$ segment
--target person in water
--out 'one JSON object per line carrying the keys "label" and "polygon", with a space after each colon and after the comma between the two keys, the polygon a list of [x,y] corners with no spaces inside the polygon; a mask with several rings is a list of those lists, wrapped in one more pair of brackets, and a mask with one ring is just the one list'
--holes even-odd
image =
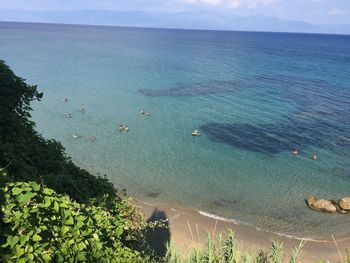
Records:
{"label": "person in water", "polygon": [[292,150],[292,154],[294,155],[298,155],[299,153],[298,149],[294,148]]}
{"label": "person in water", "polygon": [[129,131],[129,127],[127,126],[125,126],[125,131],[128,132]]}
{"label": "person in water", "polygon": [[141,109],[140,114],[144,115],[146,113],[144,112],[146,111],[142,110]]}
{"label": "person in water", "polygon": [[72,114],[70,113],[69,113],[65,116],[68,118],[72,118]]}
{"label": "person in water", "polygon": [[66,96],[64,99],[65,102],[68,102],[68,98]]}
{"label": "person in water", "polygon": [[313,155],[312,156],[312,160],[317,160],[317,156],[315,154]]}
{"label": "person in water", "polygon": [[119,130],[121,133],[124,128],[123,125],[120,124],[119,126]]}
{"label": "person in water", "polygon": [[81,111],[84,115],[85,112],[85,109],[83,108],[82,107]]}

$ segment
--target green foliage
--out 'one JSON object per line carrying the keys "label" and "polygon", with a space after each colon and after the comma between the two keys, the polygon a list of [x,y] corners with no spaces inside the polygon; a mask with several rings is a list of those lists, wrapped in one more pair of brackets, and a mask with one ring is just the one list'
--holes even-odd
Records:
{"label": "green foliage", "polygon": [[263,250],[259,250],[259,251],[256,257],[256,262],[259,263],[268,263],[268,259],[267,252],[266,254]]}
{"label": "green foliage", "polygon": [[304,247],[305,241],[302,241],[300,242],[298,247],[293,249],[292,255],[291,255],[289,263],[297,263],[298,257],[302,256],[301,255],[301,252],[303,245]]}
{"label": "green foliage", "polygon": [[[201,250],[196,248],[192,251],[188,257],[179,257],[176,248],[172,245],[168,247],[167,255],[164,259],[164,262],[169,263],[251,263],[280,263],[284,261],[282,257],[283,253],[282,243],[276,241],[272,241],[268,253],[261,250],[254,252],[244,251],[237,243],[234,239],[234,232],[230,229],[226,235],[226,239],[223,239],[221,233],[214,238],[209,234],[206,248]],[[301,242],[298,247],[294,249],[289,262],[298,262],[297,260],[300,255],[304,242]]]}
{"label": "green foliage", "polygon": [[57,194],[54,190],[41,186],[34,182],[9,182],[2,189],[5,196],[5,201],[1,208],[3,215],[3,221],[8,227],[4,233],[5,242],[1,244],[0,251],[2,262],[46,262],[50,261],[61,262],[144,262],[150,259],[125,244],[130,244],[137,239],[139,232],[144,226],[139,224],[139,220],[133,217],[127,202],[110,202],[106,204],[108,208],[91,205],[83,205],[71,200],[68,196]]}
{"label": "green foliage", "polygon": [[176,249],[172,244],[167,244],[167,251],[165,256],[164,261],[168,263],[175,263],[180,262],[180,257],[177,250]]}
{"label": "green foliage", "polygon": [[283,245],[282,243],[275,240],[271,242],[271,244],[270,249],[271,253],[269,262],[272,263],[278,263],[282,261],[283,253]]}

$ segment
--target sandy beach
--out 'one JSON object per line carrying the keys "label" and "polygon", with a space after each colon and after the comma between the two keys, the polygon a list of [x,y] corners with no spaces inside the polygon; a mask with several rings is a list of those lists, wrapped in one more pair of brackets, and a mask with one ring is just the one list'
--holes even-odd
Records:
{"label": "sandy beach", "polygon": [[[282,240],[286,259],[290,254],[294,247],[298,246],[301,240],[294,238],[282,236],[264,231],[260,231],[250,226],[235,223],[209,217],[201,214],[197,211],[193,209],[152,202],[144,202],[133,199],[135,205],[140,207],[144,213],[146,219],[153,220],[159,218],[163,219],[167,217],[169,224],[169,228],[164,234],[164,230],[159,236],[154,236],[158,243],[170,240],[176,247],[181,255],[186,255],[195,246],[204,246],[208,233],[225,233],[227,229],[232,229],[235,233],[236,239],[244,250],[256,251],[260,248],[267,249],[271,240]],[[328,239],[317,241],[308,240],[304,246],[300,262],[307,263],[324,261],[328,260],[331,262],[342,262],[335,243],[330,235]],[[336,237],[338,247],[342,254],[344,260],[346,257],[346,248],[350,248],[350,237]]]}

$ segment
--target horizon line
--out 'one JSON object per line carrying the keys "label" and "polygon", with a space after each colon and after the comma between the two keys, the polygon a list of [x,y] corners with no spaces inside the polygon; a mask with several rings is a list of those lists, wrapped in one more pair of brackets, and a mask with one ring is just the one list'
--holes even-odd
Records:
{"label": "horizon line", "polygon": [[219,29],[212,29],[190,28],[184,28],[164,27],[160,27],[138,26],[116,25],[100,24],[91,24],[69,23],[43,22],[31,21],[10,21],[0,20],[0,23],[5,23],[32,24],[55,25],[71,26],[102,27],[128,28],[133,29],[142,29],[165,30],[176,30],[199,31],[230,32],[253,33],[266,33],[287,34],[291,34],[314,35],[327,35],[350,36],[350,34],[344,33],[333,33],[311,32],[304,32],[292,31],[288,32],[282,31],[274,31],[252,30],[241,30]]}

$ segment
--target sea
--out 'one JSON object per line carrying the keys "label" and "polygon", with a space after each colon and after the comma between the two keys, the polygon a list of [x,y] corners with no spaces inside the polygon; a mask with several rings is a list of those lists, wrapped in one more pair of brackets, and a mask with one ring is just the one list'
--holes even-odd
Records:
{"label": "sea", "polygon": [[[36,123],[36,130],[44,137],[60,141],[76,164],[96,175],[106,175],[117,188],[126,189],[129,195],[148,202],[156,202],[193,208],[205,215],[229,219],[265,231],[305,238],[324,239],[331,235],[346,236],[350,234],[350,215],[320,213],[309,209],[304,200],[309,196],[335,199],[350,195],[350,35],[340,35],[162,29],[0,22],[0,59],[4,60],[16,74],[24,78],[29,84],[38,85],[38,91],[45,93],[41,102],[33,102],[32,118]],[[119,130],[119,125],[128,126],[129,131]],[[198,130],[201,136],[192,136],[192,130]],[[298,156],[291,153],[293,148],[299,149]]]}

